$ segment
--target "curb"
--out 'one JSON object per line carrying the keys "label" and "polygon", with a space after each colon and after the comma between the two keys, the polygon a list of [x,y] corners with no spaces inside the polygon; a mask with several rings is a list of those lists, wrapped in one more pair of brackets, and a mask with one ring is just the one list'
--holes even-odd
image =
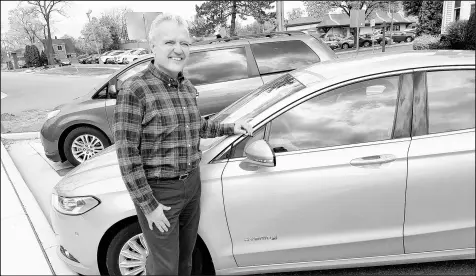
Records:
{"label": "curb", "polygon": [[24,132],[22,133],[3,133],[1,134],[1,138],[9,140],[20,140],[39,139],[40,137],[40,132]]}
{"label": "curb", "polygon": [[60,258],[56,252],[58,246],[57,242],[56,235],[41,209],[38,203],[20,173],[7,150],[1,141],[1,162],[19,199],[34,232],[37,238],[46,260],[51,269],[52,275],[75,275],[76,273],[72,272]]}

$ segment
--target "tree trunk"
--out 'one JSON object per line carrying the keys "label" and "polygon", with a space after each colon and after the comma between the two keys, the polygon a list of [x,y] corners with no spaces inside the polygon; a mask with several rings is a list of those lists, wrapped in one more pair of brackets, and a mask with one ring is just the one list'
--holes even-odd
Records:
{"label": "tree trunk", "polygon": [[49,65],[53,65],[54,64],[53,55],[53,50],[54,52],[52,45],[51,33],[50,26],[49,18],[48,17],[46,21],[48,34],[47,45],[47,51],[48,63]]}
{"label": "tree trunk", "polygon": [[230,32],[230,36],[234,36],[235,34],[235,27],[236,15],[237,5],[236,1],[233,1],[232,9],[231,14],[232,15],[231,22]]}

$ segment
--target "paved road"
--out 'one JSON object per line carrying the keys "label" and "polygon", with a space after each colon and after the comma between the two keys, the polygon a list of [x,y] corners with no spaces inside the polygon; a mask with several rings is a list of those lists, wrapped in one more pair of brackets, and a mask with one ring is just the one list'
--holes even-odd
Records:
{"label": "paved road", "polygon": [[52,109],[59,105],[70,101],[75,98],[83,95],[90,91],[94,86],[105,81],[104,77],[57,76],[49,75],[33,74],[14,72],[1,72],[1,91],[8,96],[1,100],[1,113],[8,113],[15,114],[26,110],[37,109]]}

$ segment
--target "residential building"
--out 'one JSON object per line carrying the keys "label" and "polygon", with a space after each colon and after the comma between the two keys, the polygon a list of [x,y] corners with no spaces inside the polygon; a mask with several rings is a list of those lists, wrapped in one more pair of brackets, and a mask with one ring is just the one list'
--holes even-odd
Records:
{"label": "residential building", "polygon": [[[55,35],[55,39],[52,39],[52,44],[54,52],[54,57],[58,59],[62,59],[66,58],[69,59],[76,58],[77,55],[74,48],[73,42],[69,39],[57,39]],[[46,45],[46,40],[42,40],[42,44]]]}
{"label": "residential building", "polygon": [[444,1],[443,6],[442,17],[441,32],[442,34],[446,33],[446,29],[448,25],[452,22],[460,20],[468,20],[470,16],[475,10],[475,1]]}
{"label": "residential building", "polygon": [[[321,33],[326,33],[326,36],[332,35],[333,36],[340,36],[345,37],[353,34],[354,30],[353,28],[350,28],[350,17],[346,14],[329,14],[325,15],[323,19],[317,26],[317,30]],[[386,31],[390,31],[391,25],[392,20],[393,22],[393,31],[399,31],[405,29],[413,23],[416,23],[410,19],[405,17],[400,13],[393,13],[393,14],[381,11],[377,11],[373,19],[375,19],[375,25],[374,29],[381,29],[385,21],[386,25]],[[370,20],[365,20],[365,27],[360,28],[359,33],[362,34],[372,34],[372,28],[370,25]]]}

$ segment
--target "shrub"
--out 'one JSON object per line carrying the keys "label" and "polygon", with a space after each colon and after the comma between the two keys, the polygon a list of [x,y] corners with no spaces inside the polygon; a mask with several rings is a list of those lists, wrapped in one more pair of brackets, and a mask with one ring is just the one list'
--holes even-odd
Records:
{"label": "shrub", "polygon": [[31,50],[30,48],[31,54],[31,64],[36,67],[41,66],[40,61],[40,54],[38,49],[35,45],[31,45]]}
{"label": "shrub", "polygon": [[475,12],[473,12],[470,16],[466,26],[466,31],[465,40],[464,38],[466,49],[471,50],[475,50],[476,46],[476,19]]}
{"label": "shrub", "polygon": [[46,65],[48,64],[48,60],[46,55],[44,51],[42,50],[40,57],[40,64],[42,65]]}
{"label": "shrub", "polygon": [[413,43],[413,49],[416,50],[426,50],[437,49],[441,49],[442,45],[440,45],[440,36],[437,36],[424,34],[418,37],[416,37]]}
{"label": "shrub", "polygon": [[453,22],[452,22],[447,26],[446,31],[445,39],[448,41],[451,46],[451,49],[456,49],[460,50],[466,48],[465,37],[466,37],[467,25],[468,21],[466,20],[461,20]]}

